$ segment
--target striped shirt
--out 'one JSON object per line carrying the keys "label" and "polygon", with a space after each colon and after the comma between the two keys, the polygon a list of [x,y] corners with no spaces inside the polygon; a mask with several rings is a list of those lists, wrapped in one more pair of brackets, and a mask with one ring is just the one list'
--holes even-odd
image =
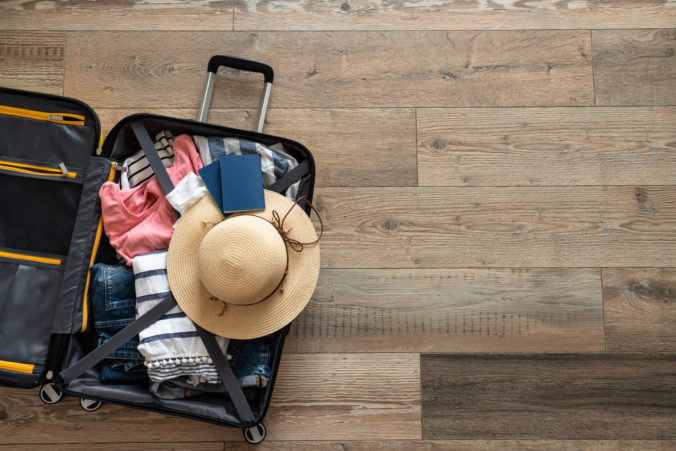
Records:
{"label": "striped shirt", "polygon": [[[285,151],[281,143],[265,146],[259,143],[239,138],[225,138],[214,136],[192,136],[205,166],[225,155],[260,154],[264,186],[269,187],[288,172],[298,166],[297,160]],[[295,200],[301,181],[297,181],[288,188],[284,194],[289,198]]]}
{"label": "striped shirt", "polygon": [[[154,175],[154,173],[143,151],[144,150],[140,150],[123,161],[122,166],[123,168],[120,179],[120,187],[123,189],[129,189],[139,185]],[[155,136],[154,146],[157,151],[164,166],[167,167],[172,165],[174,161],[174,155],[173,146],[174,142],[172,133],[167,130],[163,130]]]}
{"label": "striped shirt", "polygon": [[[150,379],[156,382],[161,382],[185,375],[191,385],[206,383],[214,384],[221,382],[216,369],[193,323],[182,311],[179,306],[175,306],[155,323],[140,332],[138,349],[144,357]],[[163,250],[134,257],[132,262],[135,278],[135,285],[137,300],[136,308],[137,318],[145,314],[169,295],[170,291],[166,268],[167,251]],[[225,353],[229,343],[228,339],[221,337],[215,337],[221,349]]]}

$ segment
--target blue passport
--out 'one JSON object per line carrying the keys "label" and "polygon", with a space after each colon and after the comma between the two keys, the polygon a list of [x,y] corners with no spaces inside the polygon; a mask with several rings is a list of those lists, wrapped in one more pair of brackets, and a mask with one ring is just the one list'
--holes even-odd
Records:
{"label": "blue passport", "polygon": [[222,212],[223,208],[222,191],[221,183],[220,166],[219,159],[200,169],[199,170],[199,174],[218,208]]}
{"label": "blue passport", "polygon": [[224,215],[235,212],[244,211],[261,210],[265,209],[264,188],[262,174],[261,157],[257,154],[245,154],[243,155],[230,155],[222,157],[199,171],[200,175],[218,207]]}
{"label": "blue passport", "polygon": [[230,155],[219,158],[220,168],[223,205],[222,209],[223,213],[230,213],[242,211],[265,210],[264,184],[263,183],[261,157],[257,154],[244,154],[242,155]]}

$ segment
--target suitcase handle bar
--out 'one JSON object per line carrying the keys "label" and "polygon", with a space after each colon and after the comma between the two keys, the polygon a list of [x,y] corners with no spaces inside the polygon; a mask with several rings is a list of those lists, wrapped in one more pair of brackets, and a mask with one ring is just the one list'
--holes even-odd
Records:
{"label": "suitcase handle bar", "polygon": [[216,73],[219,67],[223,66],[249,72],[260,73],[264,75],[264,79],[265,87],[256,124],[256,132],[261,133],[267,109],[271,89],[274,77],[274,72],[271,66],[251,59],[221,55],[214,55],[209,61],[207,71],[207,79],[202,100],[199,111],[197,120],[202,122],[206,121],[209,107],[211,100]]}
{"label": "suitcase handle bar", "polygon": [[210,58],[208,65],[208,72],[216,73],[219,67],[223,66],[239,70],[264,74],[264,83],[273,83],[274,73],[272,67],[264,63],[254,60],[246,58],[220,55],[215,55]]}

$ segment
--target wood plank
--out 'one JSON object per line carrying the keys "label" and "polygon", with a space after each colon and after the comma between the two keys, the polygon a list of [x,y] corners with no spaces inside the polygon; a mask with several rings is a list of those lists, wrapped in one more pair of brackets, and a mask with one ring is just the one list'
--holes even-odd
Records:
{"label": "wood plank", "polygon": [[[79,443],[41,443],[4,445],[0,444],[0,451],[24,450],[29,451],[90,451],[94,450],[99,451],[118,451],[122,449],[136,449],[146,451],[224,451],[224,442],[204,442],[206,441],[193,442],[118,442],[110,444],[94,442],[94,438],[85,442]],[[233,447],[239,444],[236,442],[231,442]],[[228,450],[231,448],[230,441],[228,445]]]}
{"label": "wood plank", "polygon": [[[284,354],[276,382],[273,396],[265,422],[270,440],[304,439],[311,440],[337,440],[347,437],[364,440],[387,439],[421,439],[419,354],[326,354],[302,355]],[[106,405],[94,414],[82,411],[76,398],[67,398],[53,406],[46,406],[39,401],[37,390],[0,388],[0,436],[5,444],[44,443],[89,443],[94,436],[97,443],[138,442],[175,442],[178,448],[184,443],[243,440],[240,430],[118,406]]]}
{"label": "wood plank", "polygon": [[417,110],[419,184],[427,186],[494,186],[527,185],[676,185],[676,107],[596,108],[455,109],[421,109]]}
{"label": "wood plank", "polygon": [[341,440],[348,437],[352,440],[421,439],[420,418],[420,363],[418,354],[366,353],[362,354],[342,354],[284,355],[266,423],[269,439],[274,440]]}
{"label": "wood plank", "polygon": [[[415,139],[415,113],[413,109],[360,109],[320,109],[299,110],[295,109],[272,109],[268,111],[264,132],[295,140],[305,145],[312,153],[315,159],[317,173],[316,186],[415,186],[417,182]],[[215,109],[210,111],[208,119],[211,123],[221,124],[237,128],[252,129],[258,110]],[[105,135],[122,117],[141,111],[125,109],[103,109],[98,111]],[[197,109],[150,109],[152,113],[192,119],[196,116]]]}
{"label": "wood plank", "polygon": [[593,53],[596,106],[627,105],[676,105],[676,29],[656,30],[593,30]]}
{"label": "wood plank", "polygon": [[[256,450],[335,451],[361,451],[380,450],[387,451],[391,450],[412,451],[447,451],[501,450],[510,449],[526,451],[550,450],[554,451],[563,450],[608,451],[622,449],[633,450],[671,451],[676,447],[676,441],[662,440],[639,440],[635,441],[623,440],[441,440],[397,441],[356,441],[346,440],[338,442],[322,441],[271,441],[267,440],[257,446]],[[244,443],[232,443],[226,442],[225,446],[228,451],[251,450],[250,446]]]}
{"label": "wood plank", "polygon": [[[271,64],[277,72],[270,107],[289,108],[456,106],[591,106],[593,93],[590,32],[584,31],[418,32],[263,32],[259,33],[189,32],[73,32],[67,34],[66,77],[66,95],[85,99],[96,108],[197,108],[202,91],[205,67],[209,57],[225,48],[232,54],[249,56]],[[215,90],[213,106],[217,108],[257,108],[261,93],[260,82],[244,84],[230,74],[227,83],[219,83]],[[172,51],[170,60],[151,43],[160,42]]]}
{"label": "wood plank", "polygon": [[312,300],[293,324],[285,348],[288,352],[547,352],[604,351],[604,343],[599,269],[436,269],[422,270],[374,269],[370,270],[323,270]]}
{"label": "wood plank", "polygon": [[423,393],[423,439],[610,439],[615,440],[676,439],[676,355],[570,354],[546,355],[465,354],[461,355],[422,355],[421,360],[421,373]]}
{"label": "wood plank", "polygon": [[325,223],[325,233],[322,239],[322,267],[327,268],[395,268],[492,267],[587,267],[676,266],[676,187],[570,187],[453,188],[324,188],[318,190],[315,199]]}
{"label": "wood plank", "polygon": [[671,268],[651,269],[603,269],[603,296],[605,320],[606,345],[608,351],[631,352],[676,352],[676,279],[676,269]]}
{"label": "wood plank", "polygon": [[64,69],[64,52],[65,38],[63,33],[53,32],[34,32],[30,33],[18,32],[0,32],[0,86],[10,88],[28,90],[59,95],[63,95]]}
{"label": "wood plank", "polygon": [[648,28],[669,27],[676,26],[676,11],[673,2],[662,0],[587,0],[583,1],[565,0],[547,0],[532,2],[513,0],[470,1],[460,0],[440,0],[432,2],[421,0],[402,0],[385,2],[374,0],[327,1],[319,0],[243,0],[235,2],[235,30],[448,30],[528,29]]}
{"label": "wood plank", "polygon": [[138,0],[120,1],[106,1],[70,0],[66,2],[36,2],[31,0],[0,1],[0,28],[6,30],[195,30],[233,30],[233,0],[216,1],[202,0],[173,0],[169,2],[151,2]]}

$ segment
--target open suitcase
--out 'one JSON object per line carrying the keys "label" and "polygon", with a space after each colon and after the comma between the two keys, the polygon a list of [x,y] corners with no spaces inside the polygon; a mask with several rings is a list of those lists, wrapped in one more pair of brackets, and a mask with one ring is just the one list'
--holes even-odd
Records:
{"label": "open suitcase", "polygon": [[[86,410],[95,411],[104,401],[243,429],[246,440],[257,444],[266,437],[262,421],[269,404],[288,326],[273,334],[273,351],[270,380],[266,387],[241,389],[232,376],[224,356],[212,353],[214,336],[197,328],[228,389],[228,395],[206,395],[180,400],[154,398],[143,385],[101,384],[96,363],[138,331],[151,320],[146,314],[99,348],[93,328],[89,301],[90,267],[97,262],[109,263],[115,254],[103,232],[98,192],[102,183],[117,178],[116,164],[142,147],[153,164],[144,135],[138,135],[139,128],[145,128],[150,136],[166,128],[174,134],[206,135],[244,139],[268,145],[279,143],[298,161],[299,165],[267,189],[283,193],[293,182],[300,181],[297,197],[312,199],[315,175],[313,157],[303,145],[290,140],[261,133],[273,79],[273,69],[263,63],[241,58],[215,56],[209,61],[206,85],[197,121],[146,114],[137,114],[121,119],[103,140],[96,113],[85,104],[73,99],[0,87],[0,200],[4,208],[0,218],[0,384],[26,388],[42,385],[40,396],[44,403],[57,403],[64,393],[81,398],[81,405]],[[222,66],[264,74],[265,88],[255,133],[205,123],[217,69]]]}

